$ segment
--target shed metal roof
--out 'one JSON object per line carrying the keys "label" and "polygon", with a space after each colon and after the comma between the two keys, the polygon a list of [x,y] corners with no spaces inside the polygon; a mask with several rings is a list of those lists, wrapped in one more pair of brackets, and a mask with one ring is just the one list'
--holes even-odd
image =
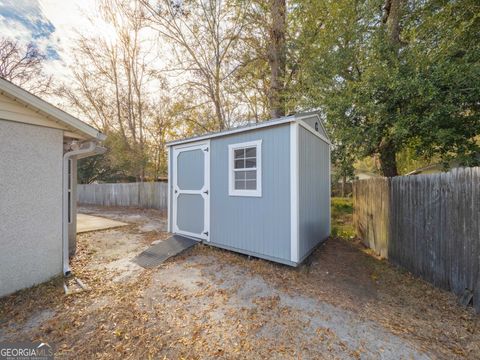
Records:
{"label": "shed metal roof", "polygon": [[319,118],[322,129],[324,127],[320,118],[318,112],[310,112],[308,113],[300,113],[266,121],[258,123],[250,123],[246,125],[237,127],[234,128],[216,132],[213,132],[201,135],[191,137],[167,142],[166,146],[171,146],[189,143],[219,137],[227,136],[232,134],[256,130],[259,129],[283,124],[297,121],[315,115]]}
{"label": "shed metal roof", "polygon": [[106,136],[98,130],[75,117],[69,114],[18,86],[0,77],[0,93],[1,93],[14,98],[28,106],[63,124],[73,131],[89,138],[93,138],[99,140],[105,140]]}

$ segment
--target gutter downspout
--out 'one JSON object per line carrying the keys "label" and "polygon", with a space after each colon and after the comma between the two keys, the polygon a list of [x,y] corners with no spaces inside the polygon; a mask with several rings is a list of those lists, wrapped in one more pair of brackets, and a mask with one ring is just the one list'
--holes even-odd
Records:
{"label": "gutter downspout", "polygon": [[88,147],[69,151],[63,155],[63,194],[62,229],[63,251],[63,275],[68,276],[71,272],[69,264],[69,250],[68,227],[68,162],[73,156],[83,155],[87,153],[94,153],[97,146],[96,142],[90,140]]}

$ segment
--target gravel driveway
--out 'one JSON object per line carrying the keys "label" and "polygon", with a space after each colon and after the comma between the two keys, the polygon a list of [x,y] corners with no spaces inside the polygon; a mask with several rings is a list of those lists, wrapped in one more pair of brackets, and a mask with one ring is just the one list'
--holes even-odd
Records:
{"label": "gravel driveway", "polygon": [[78,238],[78,255],[71,261],[74,272],[91,290],[64,295],[61,278],[0,300],[0,341],[25,340],[40,340],[53,344],[59,358],[196,358],[256,359],[261,358],[290,359],[337,358],[368,359],[479,358],[480,350],[479,320],[470,309],[460,308],[451,294],[437,289],[371,256],[358,243],[341,239],[331,239],[322,246],[300,268],[293,268],[201,245],[195,247],[154,269],[144,270],[130,261],[153,242],[168,238],[164,214],[154,210],[80,208],[83,212],[129,223],[126,227],[81,234]]}

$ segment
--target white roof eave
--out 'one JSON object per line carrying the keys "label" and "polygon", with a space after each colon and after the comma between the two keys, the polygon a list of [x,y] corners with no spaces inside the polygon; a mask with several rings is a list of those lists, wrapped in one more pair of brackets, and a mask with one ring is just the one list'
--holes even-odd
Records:
{"label": "white roof eave", "polygon": [[213,138],[220,137],[242,132],[251,131],[267,127],[274,126],[295,121],[295,116],[289,116],[267,121],[253,125],[249,125],[232,129],[203,135],[167,142],[166,146],[172,146],[187,143],[205,140]]}
{"label": "white roof eave", "polygon": [[[320,123],[326,134],[326,132],[318,113],[313,112],[311,113],[301,113],[263,122],[256,124],[240,127],[218,132],[177,140],[171,141],[166,143],[167,147],[183,144],[205,140],[218,137],[227,136],[232,134],[255,130],[259,129],[278,125],[292,122],[316,115],[319,119]],[[329,144],[331,144],[329,139],[327,138]]]}

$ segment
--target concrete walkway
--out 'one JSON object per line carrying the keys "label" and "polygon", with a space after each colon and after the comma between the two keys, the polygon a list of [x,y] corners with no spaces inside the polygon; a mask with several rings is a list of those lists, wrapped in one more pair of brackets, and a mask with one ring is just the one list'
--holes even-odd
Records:
{"label": "concrete walkway", "polygon": [[107,229],[125,226],[129,225],[129,224],[101,217],[94,216],[83,214],[77,214],[77,234],[87,232]]}

